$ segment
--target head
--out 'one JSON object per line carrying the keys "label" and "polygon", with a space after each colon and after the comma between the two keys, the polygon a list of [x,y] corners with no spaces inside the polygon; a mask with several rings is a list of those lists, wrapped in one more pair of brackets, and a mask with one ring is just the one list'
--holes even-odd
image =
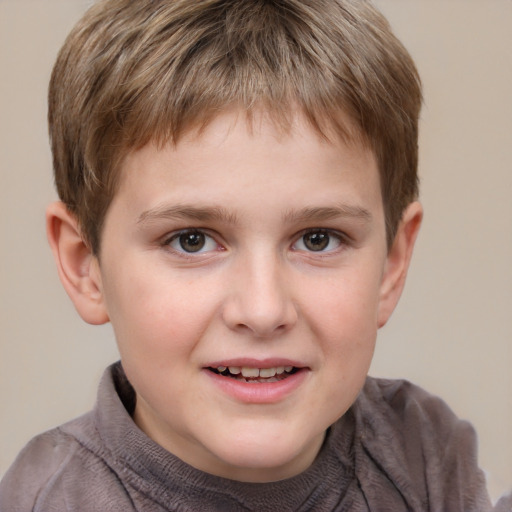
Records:
{"label": "head", "polygon": [[292,118],[298,110],[319,134],[363,143],[373,151],[378,163],[385,214],[388,246],[393,239],[403,211],[417,196],[417,157],[418,119],[421,102],[419,78],[410,56],[393,34],[387,22],[369,2],[358,0],[249,0],[244,2],[163,0],[151,1],[106,0],[93,6],[68,37],[55,65],[49,90],[49,120],[57,188],[61,199],[78,220],[84,237],[96,255],[99,251],[104,218],[117,187],[122,159],[131,150],[142,147],[150,141],[175,143],[189,130],[205,126],[222,111],[236,106],[250,120],[255,111],[262,110],[284,130],[288,130]]}
{"label": "head", "polygon": [[50,115],[57,184],[63,202],[48,209],[48,233],[63,283],[81,316],[92,324],[112,321],[124,369],[137,394],[134,421],[154,440],[195,467],[222,476],[250,481],[280,480],[294,475],[311,465],[322,444],[326,429],[350,407],[363,385],[372,356],[377,329],[387,321],[400,296],[422,214],[416,198],[416,136],[420,93],[414,66],[381,17],[367,2],[332,0],[162,1],[138,2],[112,0],[93,7],[67,40],[52,77]]}

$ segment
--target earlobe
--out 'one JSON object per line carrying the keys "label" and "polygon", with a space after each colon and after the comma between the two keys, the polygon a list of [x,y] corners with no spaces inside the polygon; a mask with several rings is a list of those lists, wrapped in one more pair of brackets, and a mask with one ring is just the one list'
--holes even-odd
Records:
{"label": "earlobe", "polygon": [[423,212],[420,202],[413,202],[408,206],[404,212],[395,237],[393,244],[388,253],[380,291],[380,298],[378,314],[378,326],[379,328],[385,325],[396,306],[401,295],[405,282],[415,243],[421,224]]}
{"label": "earlobe", "polygon": [[62,202],[55,202],[48,207],[46,213],[46,219],[47,237],[53,253],[61,282],[83,320],[91,324],[103,324],[109,320],[103,296],[100,271],[98,261],[82,238],[76,218],[68,210]]}

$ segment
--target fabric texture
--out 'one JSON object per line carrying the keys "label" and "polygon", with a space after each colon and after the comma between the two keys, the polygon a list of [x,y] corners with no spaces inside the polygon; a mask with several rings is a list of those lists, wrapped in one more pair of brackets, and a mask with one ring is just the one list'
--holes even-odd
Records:
{"label": "fabric texture", "polygon": [[469,424],[456,418],[444,402],[408,382],[368,378],[357,400],[344,416],[330,427],[323,446],[314,463],[305,472],[287,480],[263,484],[237,482],[207,474],[188,465],[152,441],[136,426],[131,417],[135,402],[134,393],[118,362],[106,371],[100,384],[97,403],[93,411],[60,427],[34,438],[20,454],[0,484],[0,512],[105,511],[184,512],[277,511],[388,511],[485,512],[491,509],[483,474],[477,467],[475,433]]}
{"label": "fabric texture", "polygon": [[501,497],[493,510],[493,512],[512,512],[512,490],[510,493]]}

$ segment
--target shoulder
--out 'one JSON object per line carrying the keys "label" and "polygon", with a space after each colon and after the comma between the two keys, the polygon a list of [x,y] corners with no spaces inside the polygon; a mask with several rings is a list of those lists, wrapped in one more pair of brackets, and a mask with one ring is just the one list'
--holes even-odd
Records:
{"label": "shoulder", "polygon": [[[30,511],[75,510],[73,503],[102,504],[101,495],[107,490],[112,491],[119,485],[115,476],[106,465],[103,459],[92,452],[63,428],[55,428],[32,439],[20,453],[0,483],[0,511],[14,511],[21,512]],[[67,424],[77,430],[89,423],[89,414]],[[124,510],[117,507],[108,510]],[[83,496],[84,492],[89,496]]]}
{"label": "shoulder", "polygon": [[401,426],[410,423],[421,422],[423,428],[433,427],[437,431],[461,426],[473,430],[469,423],[461,421],[441,398],[429,393],[420,387],[406,380],[379,379],[368,377],[359,399],[362,412],[378,412],[378,416]]}
{"label": "shoulder", "polygon": [[389,443],[404,454],[409,464],[421,461],[427,474],[431,471],[435,473],[450,467],[455,471],[460,471],[462,465],[468,469],[477,467],[477,440],[475,430],[469,422],[459,419],[446,403],[440,398],[405,380],[393,380],[368,378],[360,398],[358,414],[363,434],[372,439],[381,441],[387,437]]}
{"label": "shoulder", "polygon": [[353,413],[356,425],[356,441],[384,473],[406,494],[417,494],[423,504],[429,504],[429,510],[448,510],[483,511],[488,510],[490,505],[485,485],[485,478],[477,463],[477,443],[476,434],[471,424],[458,418],[442,399],[405,380],[393,380],[368,378],[364,387],[353,408]]}
{"label": "shoulder", "polygon": [[31,440],[20,453],[0,484],[0,510],[32,510],[36,508],[37,499],[44,491],[52,486],[52,481],[62,470],[79,447],[73,439],[63,433],[58,429],[54,429],[38,436]]}
{"label": "shoulder", "polygon": [[420,446],[428,452],[444,457],[446,453],[447,443],[455,444],[464,450],[465,457],[476,456],[476,434],[472,426],[469,422],[459,419],[444,400],[405,380],[397,380],[368,378],[359,399],[360,407],[359,413],[361,420],[368,430],[377,427],[382,430],[384,424],[392,432],[395,438],[401,438],[403,443],[412,443]]}
{"label": "shoulder", "polygon": [[367,377],[361,396],[362,398],[376,404],[383,404],[391,409],[397,414],[401,416],[405,415],[411,406],[429,410],[438,410],[452,414],[448,407],[442,399],[429,393],[422,388],[406,380],[400,379],[388,379]]}

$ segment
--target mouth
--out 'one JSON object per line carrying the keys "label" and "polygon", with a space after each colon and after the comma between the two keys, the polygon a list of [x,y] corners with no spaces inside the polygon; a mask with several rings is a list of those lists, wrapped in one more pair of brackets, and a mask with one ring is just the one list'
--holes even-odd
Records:
{"label": "mouth", "polygon": [[237,359],[213,361],[203,367],[205,374],[211,377],[210,382],[214,384],[214,389],[219,389],[223,395],[233,399],[238,403],[249,404],[274,404],[281,403],[294,393],[302,386],[309,381],[308,376],[312,373],[310,368],[294,360],[278,358],[256,359],[247,357]]}
{"label": "mouth", "polygon": [[218,366],[216,367],[208,367],[207,369],[214,374],[241,382],[250,383],[271,383],[280,382],[288,378],[302,369],[294,366],[280,366],[264,368],[241,366]]}

